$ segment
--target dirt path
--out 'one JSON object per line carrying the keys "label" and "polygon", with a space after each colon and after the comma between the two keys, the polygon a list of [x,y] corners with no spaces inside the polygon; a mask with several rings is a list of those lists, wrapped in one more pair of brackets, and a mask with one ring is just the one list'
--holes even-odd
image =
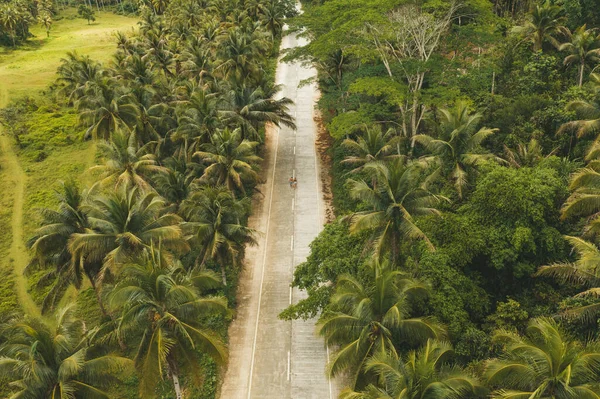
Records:
{"label": "dirt path", "polygon": [[[24,245],[23,228],[23,210],[25,190],[27,177],[20,165],[12,144],[10,138],[3,133],[0,126],[0,146],[2,153],[3,164],[1,165],[5,174],[11,181],[2,183],[3,188],[12,187],[13,191],[13,202],[11,220],[10,226],[12,239],[9,252],[9,256],[5,261],[4,270],[14,270],[15,284],[15,289],[19,303],[26,313],[36,316],[40,315],[40,311],[27,291],[27,279],[23,276],[23,272],[28,262],[27,250]],[[0,90],[0,108],[5,106],[8,102],[8,96],[6,90]]]}

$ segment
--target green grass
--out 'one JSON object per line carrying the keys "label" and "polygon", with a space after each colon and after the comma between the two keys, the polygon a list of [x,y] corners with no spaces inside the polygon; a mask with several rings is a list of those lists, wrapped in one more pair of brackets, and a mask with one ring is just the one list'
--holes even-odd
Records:
{"label": "green grass", "polygon": [[[96,21],[89,25],[84,19],[75,18],[75,9],[67,9],[61,13],[62,19],[55,21],[50,32],[50,37],[46,38],[45,30],[37,25],[30,30],[35,36],[24,45],[14,50],[10,48],[0,48],[0,91],[7,91],[9,96],[13,98],[20,94],[30,94],[44,88],[55,79],[55,74],[61,58],[69,51],[76,51],[81,54],[86,54],[97,60],[105,62],[109,60],[114,52],[115,46],[113,35],[115,31],[131,31],[136,28],[137,19],[118,15],[108,12],[98,12]],[[5,106],[8,100],[0,95],[0,106]]]}
{"label": "green grass", "polygon": [[[14,228],[20,229],[24,240],[31,234],[38,220],[34,207],[53,206],[56,202],[53,193],[57,181],[72,178],[81,180],[83,171],[94,161],[94,147],[92,143],[80,141],[81,128],[76,126],[75,113],[51,104],[45,104],[28,118],[30,131],[23,143],[24,147],[17,150],[6,137],[0,137],[0,180],[2,188],[0,192],[0,272],[3,276],[0,286],[0,313],[18,311],[18,299],[13,270],[21,270],[28,261],[28,255],[22,248],[23,243],[13,242]],[[137,19],[104,12],[97,13],[97,21],[89,26],[85,20],[75,18],[75,10],[70,9],[63,12],[54,23],[48,39],[41,26],[32,27],[31,31],[35,36],[24,45],[16,49],[0,47],[0,107],[8,106],[9,102],[23,95],[35,96],[55,80],[57,67],[67,51],[75,51],[105,62],[109,60],[116,48],[111,34],[116,31],[131,31],[136,28]],[[15,207],[23,207],[23,217],[19,224],[14,222]],[[37,279],[35,275],[28,281],[21,281],[25,287],[31,287]],[[33,290],[33,299],[38,301],[43,293]],[[8,393],[0,382],[0,398]],[[24,184],[23,195],[16,189],[20,184]]]}

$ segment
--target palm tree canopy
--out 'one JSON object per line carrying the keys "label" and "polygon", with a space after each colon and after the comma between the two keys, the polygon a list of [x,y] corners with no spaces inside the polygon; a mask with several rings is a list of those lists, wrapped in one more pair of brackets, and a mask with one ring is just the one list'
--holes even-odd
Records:
{"label": "palm tree canopy", "polygon": [[84,323],[74,317],[74,306],[59,309],[54,320],[32,319],[16,320],[8,326],[9,340],[0,347],[0,371],[4,377],[8,377],[12,386],[19,390],[11,398],[37,399],[110,398],[109,393],[103,390],[120,379],[127,377],[131,368],[131,360],[110,354],[94,356],[87,343],[85,327]]}
{"label": "palm tree canopy", "polygon": [[415,240],[423,240],[433,249],[432,244],[415,223],[415,218],[422,215],[439,214],[436,205],[445,198],[435,195],[421,187],[423,172],[422,165],[417,163],[409,163],[403,158],[399,158],[387,163],[379,162],[372,162],[364,166],[365,172],[373,177],[370,184],[363,180],[348,179],[347,183],[350,189],[350,194],[353,198],[363,201],[370,209],[363,211],[356,212],[348,217],[351,224],[351,232],[357,232],[366,230],[373,231],[376,252],[380,256],[388,251],[397,252],[403,239]]}
{"label": "palm tree canopy", "polygon": [[228,314],[226,298],[218,296],[205,296],[204,291],[220,287],[218,277],[209,272],[186,272],[178,262],[165,262],[162,255],[155,255],[157,251],[146,251],[137,262],[126,264],[122,271],[120,280],[111,294],[110,304],[112,308],[121,312],[119,323],[119,334],[126,336],[131,334],[143,337],[138,342],[134,362],[141,376],[140,395],[145,398],[152,398],[156,396],[155,388],[167,373],[174,373],[178,370],[189,370],[191,379],[196,384],[201,384],[194,376],[199,375],[198,369],[199,365],[198,354],[203,353],[208,355],[220,365],[226,363],[227,355],[225,345],[215,332],[205,327],[204,323],[211,316]]}
{"label": "palm tree canopy", "polygon": [[537,318],[530,321],[524,337],[509,331],[500,331],[495,334],[494,341],[504,345],[504,356],[488,362],[485,375],[490,385],[496,388],[493,394],[493,398],[528,398],[532,397],[564,399],[600,399],[600,386],[596,377],[600,367],[600,353],[592,348],[587,349],[575,341],[571,341],[554,320],[547,318]]}
{"label": "palm tree canopy", "polygon": [[399,340],[412,344],[426,341],[429,338],[438,338],[444,335],[444,328],[432,318],[424,317],[410,317],[412,300],[416,297],[427,295],[429,289],[427,285],[408,277],[404,273],[393,269],[389,262],[375,262],[368,267],[369,281],[364,284],[351,275],[343,275],[338,278],[335,293],[331,299],[329,307],[318,324],[318,333],[323,336],[328,345],[334,345],[339,347],[328,365],[328,373],[333,376],[347,371],[351,373],[351,388],[364,386],[366,361],[376,354],[388,354],[394,358],[398,358],[395,343]]}
{"label": "palm tree canopy", "polygon": [[477,131],[477,126],[482,117],[479,113],[471,114],[466,102],[458,101],[454,109],[440,109],[441,121],[437,137],[421,134],[414,137],[415,141],[422,144],[429,151],[433,154],[433,159],[438,165],[429,180],[434,180],[440,177],[445,177],[453,183],[458,196],[462,198],[471,178],[475,175],[479,166],[486,161],[492,161],[500,163],[506,162],[492,153],[482,151],[480,147],[484,140],[495,133],[498,129],[481,128]]}
{"label": "palm tree canopy", "polygon": [[366,362],[366,370],[375,372],[379,377],[380,383],[370,385],[364,390],[360,392],[349,390],[344,391],[340,397],[344,399],[392,399],[396,398],[417,399],[467,399],[485,392],[479,381],[457,366],[452,366],[449,361],[453,354],[452,346],[447,342],[429,339],[422,348],[416,351],[410,351],[403,359],[399,359],[389,353],[378,353]]}

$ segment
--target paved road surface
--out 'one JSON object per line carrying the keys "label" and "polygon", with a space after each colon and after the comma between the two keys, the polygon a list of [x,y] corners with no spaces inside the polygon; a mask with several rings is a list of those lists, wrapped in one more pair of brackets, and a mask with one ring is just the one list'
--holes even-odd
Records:
{"label": "paved road surface", "polygon": [[[297,131],[283,127],[269,135],[267,142],[267,156],[264,167],[266,182],[259,188],[264,196],[254,204],[250,225],[262,233],[258,246],[247,250],[246,268],[241,277],[238,313],[230,328],[230,356],[229,365],[221,391],[221,399],[327,399],[336,398],[333,385],[325,376],[327,352],[322,339],[315,335],[315,320],[287,322],[277,319],[278,314],[291,303],[304,297],[304,292],[289,289],[294,267],[305,260],[309,253],[309,245],[323,228],[323,207],[315,145],[316,126],[313,120],[315,99],[318,95],[315,84],[298,88],[299,82],[312,76],[317,72],[297,64],[279,63],[276,82],[285,85],[281,94],[295,101],[291,109],[297,120]],[[283,38],[282,47],[288,48],[304,44],[294,34]],[[289,188],[288,180],[291,175],[297,176],[298,186],[296,190]]]}

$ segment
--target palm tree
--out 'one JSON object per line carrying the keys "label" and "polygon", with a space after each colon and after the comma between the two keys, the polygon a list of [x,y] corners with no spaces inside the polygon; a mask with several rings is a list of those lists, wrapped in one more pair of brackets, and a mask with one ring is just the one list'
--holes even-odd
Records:
{"label": "palm tree", "polygon": [[93,60],[88,56],[79,56],[76,51],[72,52],[67,52],[65,58],[61,59],[60,64],[57,70],[58,81],[66,85],[60,90],[67,94],[69,101],[76,100],[85,94],[95,82],[99,81],[105,73],[102,69],[101,64]]}
{"label": "palm tree", "polygon": [[500,399],[533,398],[574,399],[600,399],[600,385],[596,376],[600,368],[600,353],[591,348],[587,349],[575,341],[571,341],[554,320],[547,318],[537,318],[530,321],[523,337],[513,332],[499,330],[492,339],[504,345],[504,355],[499,359],[494,359],[488,362],[485,375],[490,386],[495,389],[492,397]]}
{"label": "palm tree", "polygon": [[432,250],[433,245],[421,230],[416,226],[414,218],[421,215],[440,214],[435,207],[445,197],[437,196],[421,187],[423,170],[422,166],[414,163],[410,164],[404,158],[399,158],[388,163],[374,162],[366,165],[364,169],[372,178],[370,184],[363,180],[348,179],[347,183],[349,187],[351,197],[364,202],[368,209],[356,212],[349,216],[351,232],[372,231],[377,256],[381,258],[385,252],[390,251],[394,259],[398,258],[400,244],[405,239],[417,239],[425,241]]}
{"label": "palm tree", "polygon": [[55,320],[33,319],[16,320],[8,326],[8,340],[0,349],[0,373],[11,382],[10,386],[19,389],[10,398],[46,399],[99,398],[111,398],[110,394],[103,390],[128,375],[127,371],[131,368],[130,360],[110,354],[100,355],[89,346],[84,322],[74,318],[74,307],[70,306],[58,310]]}
{"label": "palm tree", "polygon": [[566,51],[570,53],[564,60],[564,65],[578,64],[578,84],[580,88],[583,83],[583,78],[586,66],[590,63],[597,63],[600,59],[600,35],[596,34],[596,29],[586,29],[586,25],[582,25],[573,32],[568,31],[567,34],[569,41],[560,45],[559,50],[562,51]]}
{"label": "palm tree", "polygon": [[558,48],[559,44],[555,36],[565,33],[566,29],[563,24],[566,22],[566,18],[563,14],[563,9],[547,1],[542,4],[538,4],[533,8],[525,25],[517,28],[516,31],[525,35],[532,43],[534,52],[541,51],[545,42],[549,42],[554,46]]}
{"label": "palm tree", "polygon": [[89,226],[88,219],[82,208],[83,198],[74,182],[61,183],[61,189],[56,191],[59,202],[57,209],[41,208],[40,213],[42,217],[41,225],[27,242],[27,246],[33,251],[34,255],[31,262],[28,266],[27,270],[38,267],[54,266],[38,283],[42,284],[48,281],[54,281],[52,287],[43,300],[42,311],[46,311],[56,305],[70,284],[80,289],[84,274],[90,276],[90,266],[71,262],[71,255],[68,249],[68,242],[72,235],[78,233],[84,233]]}
{"label": "palm tree", "polygon": [[414,140],[425,146],[434,156],[426,161],[435,162],[437,167],[429,179],[434,180],[442,176],[452,182],[459,197],[462,199],[469,182],[476,173],[479,166],[486,161],[504,162],[502,159],[490,153],[483,153],[479,151],[481,143],[488,137],[495,133],[497,129],[482,128],[476,131],[477,125],[483,116],[479,113],[471,114],[466,103],[459,100],[453,110],[440,109],[441,122],[438,136],[434,137],[427,135],[415,135]]}
{"label": "palm tree", "polygon": [[267,122],[278,126],[284,125],[292,129],[296,128],[294,119],[289,113],[289,106],[294,102],[286,97],[274,99],[281,86],[250,87],[243,84],[235,84],[228,94],[230,109],[220,111],[225,123],[232,128],[241,128],[242,138],[250,139],[258,141],[262,140],[259,131]]}
{"label": "palm tree", "polygon": [[98,196],[90,200],[90,204],[85,206],[84,210],[88,216],[91,227],[84,233],[73,234],[68,246],[74,262],[99,262],[103,264],[102,269],[96,277],[92,280],[92,284],[96,290],[99,302],[101,302],[97,284],[102,282],[105,272],[109,270],[115,273],[117,267],[140,255],[144,250],[160,243],[163,250],[163,255],[168,256],[172,253],[183,253],[188,251],[189,247],[185,241],[180,226],[181,218],[174,214],[164,212],[165,203],[155,192],[142,193],[137,188],[129,189],[123,187],[114,193],[107,196]]}
{"label": "palm tree", "polygon": [[182,102],[178,112],[178,127],[171,137],[172,141],[180,141],[183,145],[182,151],[184,156],[188,157],[188,150],[194,151],[199,149],[200,145],[210,141],[210,137],[215,133],[217,128],[221,126],[218,108],[221,101],[218,93],[212,93],[205,89],[195,89],[188,100]]}
{"label": "palm tree", "polygon": [[392,399],[396,398],[411,399],[470,399],[485,391],[478,380],[468,375],[461,367],[449,365],[449,360],[454,355],[450,343],[429,339],[421,349],[410,351],[403,359],[399,359],[391,353],[378,353],[367,361],[365,371],[376,373],[381,383],[374,385],[369,385],[365,390],[358,392],[347,389],[340,395],[340,399]]}
{"label": "palm tree", "polygon": [[221,62],[215,69],[222,72],[223,76],[227,79],[231,79],[244,80],[258,73],[258,68],[257,59],[268,50],[269,43],[262,38],[247,34],[238,27],[231,29],[222,36],[218,48],[218,55]]}
{"label": "palm tree", "polygon": [[591,147],[586,157],[589,162],[585,167],[573,174],[569,187],[572,193],[564,204],[562,210],[562,218],[565,219],[575,217],[589,217],[585,231],[585,235],[594,236],[600,233],[600,218],[596,214],[600,209],[600,161],[598,158],[600,155],[600,143],[596,142]]}
{"label": "palm tree", "polygon": [[198,157],[208,165],[204,173],[200,180],[209,182],[216,186],[224,185],[233,193],[238,190],[245,194],[244,181],[255,181],[259,178],[255,170],[256,166],[262,159],[255,154],[255,148],[259,143],[246,140],[241,138],[241,134],[239,129],[233,130],[225,129],[212,134],[211,143],[201,144],[201,151],[196,152],[194,156]]}
{"label": "palm tree", "polygon": [[550,156],[555,152],[555,150],[545,156],[543,154],[543,148],[535,138],[533,138],[527,143],[518,143],[516,149],[511,149],[505,145],[504,147],[506,159],[510,166],[517,168],[526,167],[533,167],[541,160]]}
{"label": "palm tree", "polygon": [[243,222],[249,212],[249,199],[236,200],[227,187],[220,187],[204,187],[192,194],[189,199],[185,200],[182,205],[182,213],[187,221],[186,226],[192,233],[192,242],[198,243],[200,251],[196,259],[196,266],[202,266],[208,261],[213,261],[220,265],[223,283],[226,287],[226,265],[236,266],[240,253],[242,253],[246,244],[256,244],[254,237],[255,231],[245,226]]}
{"label": "palm tree", "polygon": [[104,164],[93,166],[88,171],[95,172],[100,172],[99,179],[96,184],[114,189],[121,187],[130,188],[137,187],[142,190],[147,191],[152,191],[153,189],[149,182],[150,177],[156,174],[166,173],[166,169],[158,164],[154,155],[146,153],[145,147],[139,148],[136,133],[119,132],[115,132],[110,141],[102,141],[98,143],[98,152],[102,157]]}
{"label": "palm tree", "polygon": [[77,107],[81,122],[90,126],[86,132],[86,137],[92,136],[95,139],[99,138],[107,140],[111,137],[113,133],[120,129],[130,129],[138,123],[140,112],[135,100],[131,94],[123,91],[117,84],[113,78],[103,77],[90,86],[85,95],[78,100]]}
{"label": "palm tree", "polygon": [[270,33],[273,38],[278,36],[282,33],[285,17],[286,19],[286,13],[285,2],[275,0],[271,0],[265,3],[259,3],[258,6],[262,14],[261,18],[261,22]]}
{"label": "palm tree", "polygon": [[112,292],[110,299],[111,307],[121,312],[118,329],[119,335],[141,337],[137,342],[137,348],[134,361],[140,376],[140,398],[156,398],[155,388],[166,374],[172,379],[177,398],[182,398],[179,376],[186,370],[193,385],[200,385],[199,354],[207,354],[218,364],[224,364],[227,357],[225,345],[215,332],[205,326],[206,319],[217,314],[228,314],[226,299],[220,296],[204,296],[205,291],[219,286],[218,278],[214,273],[202,272],[186,272],[179,263],[166,263],[154,252],[146,252],[137,262],[127,264],[123,269],[120,280]]}
{"label": "palm tree", "polygon": [[[540,267],[537,273],[538,276],[547,276],[555,278],[563,283],[577,284],[587,289],[580,293],[575,298],[589,297],[587,298],[596,298],[600,296],[600,251],[596,245],[577,237],[566,236],[567,241],[573,246],[573,249],[577,255],[577,259],[573,262],[562,262]],[[580,317],[586,321],[595,323],[600,312],[600,303],[593,303],[588,305],[579,306],[569,309],[564,314],[568,316],[575,316]]]}
{"label": "palm tree", "polygon": [[358,166],[351,172],[357,172],[363,169],[364,166],[372,162],[389,160],[395,157],[390,155],[399,137],[393,137],[394,131],[391,129],[384,134],[379,127],[370,128],[365,126],[364,133],[355,140],[348,138],[343,141],[342,145],[352,153],[343,160],[341,163]]}
{"label": "palm tree", "polygon": [[343,275],[338,278],[335,292],[331,299],[327,309],[318,324],[318,331],[325,339],[326,343],[339,348],[330,361],[327,372],[331,377],[345,372],[350,380],[350,388],[355,389],[364,387],[371,377],[365,370],[367,363],[373,356],[386,354],[398,360],[396,344],[403,343],[415,344],[424,342],[429,338],[440,338],[444,333],[443,327],[430,317],[414,318],[407,317],[411,312],[411,305],[416,298],[426,296],[429,290],[427,285],[407,277],[404,273],[393,269],[390,263],[374,261],[367,269],[368,280],[365,284],[352,275]]}
{"label": "palm tree", "polygon": [[179,158],[168,158],[163,162],[168,172],[155,175],[153,179],[153,184],[159,194],[170,203],[174,205],[175,210],[179,209],[179,205],[186,199],[192,191],[194,181],[201,173],[201,169],[200,165],[194,162],[187,161],[184,157]]}
{"label": "palm tree", "polygon": [[567,122],[562,125],[557,132],[558,135],[567,131],[572,131],[576,132],[578,138],[584,137],[591,134],[597,134],[600,130],[600,105],[596,103],[583,100],[576,100],[568,103],[566,107],[566,111],[574,111],[579,119],[574,121]]}

